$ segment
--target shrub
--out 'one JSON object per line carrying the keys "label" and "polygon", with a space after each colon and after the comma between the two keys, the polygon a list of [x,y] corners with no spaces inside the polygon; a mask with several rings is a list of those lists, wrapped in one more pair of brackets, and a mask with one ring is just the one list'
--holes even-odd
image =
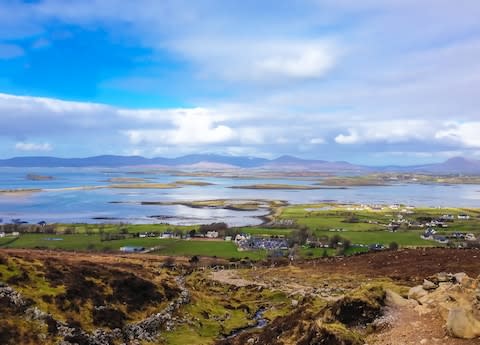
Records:
{"label": "shrub", "polygon": [[389,249],[392,250],[398,250],[399,248],[399,244],[396,242],[391,242],[389,245]]}

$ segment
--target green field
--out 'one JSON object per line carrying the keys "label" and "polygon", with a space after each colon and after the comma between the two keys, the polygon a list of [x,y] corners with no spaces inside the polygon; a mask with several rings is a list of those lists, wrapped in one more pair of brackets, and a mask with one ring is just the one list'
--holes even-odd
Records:
{"label": "green field", "polygon": [[198,229],[200,226],[177,226],[165,224],[124,224],[126,225],[118,224],[56,224],[56,231],[61,232],[69,231],[78,234],[85,234],[87,233],[94,234],[102,232],[109,233],[117,233],[123,230],[129,233],[156,232],[173,231],[179,230],[185,233],[193,229]]}
{"label": "green field", "polygon": [[233,242],[221,241],[208,241],[188,240],[168,239],[160,240],[159,245],[163,247],[154,252],[155,254],[166,255],[189,256],[197,255],[202,256],[216,256],[222,258],[243,258],[247,257],[251,259],[257,260],[265,258],[267,253],[263,250],[253,251],[238,251],[236,246]]}
{"label": "green field", "polygon": [[[320,209],[329,207],[331,206],[320,204],[322,205],[300,205],[290,206],[283,209],[280,217],[283,219],[291,219],[295,220],[297,224],[306,226],[312,230],[319,230],[342,229],[354,231],[363,231],[384,230],[385,226],[374,224],[368,224],[367,221],[381,221],[385,222],[387,219],[383,213],[378,212],[356,211],[348,211],[345,209],[334,207],[332,209],[315,211],[310,211],[309,209],[317,207]],[[350,216],[356,216],[359,221],[354,223],[345,222]]]}
{"label": "green field", "polygon": [[[242,258],[247,257],[257,260],[266,257],[266,251],[250,251],[240,252],[233,243],[220,240],[216,241],[183,240],[173,239],[143,238],[133,238],[121,240],[101,241],[100,234],[88,235],[84,234],[70,235],[30,234],[25,234],[14,240],[11,238],[4,238],[0,239],[0,248],[41,248],[71,250],[82,250],[115,251],[124,246],[138,246],[147,248],[158,247],[153,253],[162,255],[185,256],[191,256],[195,255],[204,256],[216,256],[222,258]],[[60,240],[51,240],[53,239],[62,239]]]}
{"label": "green field", "polygon": [[[302,227],[308,230],[310,238],[316,238],[324,242],[336,235],[349,240],[352,244],[369,245],[378,243],[387,246],[394,241],[402,247],[439,246],[438,242],[422,240],[420,236],[425,231],[425,227],[407,225],[408,222],[419,224],[420,220],[427,218],[436,219],[445,214],[452,214],[456,218],[445,228],[437,228],[438,234],[447,234],[453,232],[473,233],[480,238],[480,209],[446,208],[424,208],[394,209],[386,207],[373,210],[350,205],[323,203],[322,204],[281,206],[275,210],[276,220],[281,222],[279,226],[266,227],[256,226],[229,229],[225,234],[245,233],[255,236],[274,236],[289,237]],[[199,230],[200,226],[174,226],[165,224],[124,225],[120,224],[54,224],[50,230],[57,234],[46,234],[30,233],[22,234],[18,239],[6,238],[0,239],[0,248],[41,248],[88,251],[118,251],[121,246],[138,246],[148,248],[155,248],[154,253],[162,255],[185,256],[215,256],[221,258],[241,258],[248,257],[255,260],[264,259],[268,254],[262,250],[255,251],[239,252],[234,243],[221,240],[211,241],[149,238],[132,237],[136,234],[147,232],[163,233],[164,231],[187,233],[192,230]],[[324,249],[301,248],[300,255],[306,257],[317,257],[323,255]],[[388,232],[388,223],[399,220],[404,220],[396,232]],[[109,234],[122,234],[128,239],[101,241]],[[457,219],[459,214],[468,214],[471,218],[467,220]],[[292,220],[288,228],[283,227],[281,221]],[[335,250],[329,250],[328,255],[334,254]],[[351,250],[364,250],[362,246]]]}
{"label": "green field", "polygon": [[238,231],[242,233],[246,233],[251,235],[266,236],[287,236],[292,233],[294,229],[269,228],[260,227],[241,227],[243,228],[238,228]]}
{"label": "green field", "polygon": [[[338,235],[349,240],[355,244],[371,244],[378,243],[386,245],[392,242],[396,242],[401,246],[438,246],[439,244],[433,241],[427,241],[420,238],[425,229],[420,227],[409,227],[402,222],[399,231],[393,232],[388,231],[387,225],[393,220],[403,219],[414,223],[423,218],[429,218],[437,219],[445,214],[451,214],[455,216],[454,222],[449,222],[447,228],[438,228],[437,231],[440,235],[455,232],[473,233],[480,236],[480,210],[476,209],[454,208],[420,208],[410,209],[406,212],[401,212],[402,206],[397,209],[392,209],[385,207],[380,210],[371,210],[367,209],[351,210],[353,205],[343,205],[323,203],[322,204],[289,206],[282,209],[279,218],[285,220],[293,220],[298,226],[305,226],[318,237],[330,237]],[[456,217],[460,214],[468,214],[471,218],[467,220],[461,220]]]}
{"label": "green field", "polygon": [[323,231],[316,231],[315,233],[319,236],[328,236],[339,235],[343,238],[350,240],[352,244],[363,244],[365,245],[378,243],[388,246],[391,242],[395,242],[402,246],[422,246],[426,247],[433,246],[438,246],[437,242],[420,239],[421,231],[403,231],[394,233],[386,231],[370,231],[366,232],[360,231],[335,232]]}

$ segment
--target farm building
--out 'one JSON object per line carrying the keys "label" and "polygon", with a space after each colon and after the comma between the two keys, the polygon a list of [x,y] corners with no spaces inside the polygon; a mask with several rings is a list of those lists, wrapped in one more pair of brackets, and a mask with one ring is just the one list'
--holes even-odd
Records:
{"label": "farm building", "polygon": [[144,251],[145,249],[144,247],[132,246],[123,246],[125,247],[121,247],[120,250],[121,252],[130,253],[135,253]]}

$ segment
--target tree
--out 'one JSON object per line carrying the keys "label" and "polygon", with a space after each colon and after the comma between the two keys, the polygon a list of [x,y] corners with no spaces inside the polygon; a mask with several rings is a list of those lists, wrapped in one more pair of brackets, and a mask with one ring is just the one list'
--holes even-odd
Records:
{"label": "tree", "polygon": [[355,215],[353,214],[349,216],[343,221],[346,223],[357,223],[361,220]]}
{"label": "tree", "polygon": [[195,265],[199,263],[199,257],[196,255],[192,256],[189,260],[189,263],[193,265]]}
{"label": "tree", "polygon": [[297,230],[291,233],[290,237],[289,238],[289,243],[290,247],[292,247],[296,245],[304,245],[307,241],[311,234],[310,230],[307,227],[303,226]]}
{"label": "tree", "polygon": [[351,241],[348,239],[343,239],[342,242],[342,247],[345,249],[343,250],[347,250],[351,248]]}
{"label": "tree", "polygon": [[183,231],[180,229],[175,229],[174,232],[175,237],[183,238]]}
{"label": "tree", "polygon": [[399,248],[399,244],[396,242],[391,242],[389,245],[389,249],[392,250],[398,250]]}
{"label": "tree", "polygon": [[331,237],[329,241],[329,247],[332,248],[337,248],[339,245],[339,243],[342,243],[342,237],[338,235],[335,235]]}
{"label": "tree", "polygon": [[72,227],[67,227],[64,231],[65,234],[75,234],[75,229]]}

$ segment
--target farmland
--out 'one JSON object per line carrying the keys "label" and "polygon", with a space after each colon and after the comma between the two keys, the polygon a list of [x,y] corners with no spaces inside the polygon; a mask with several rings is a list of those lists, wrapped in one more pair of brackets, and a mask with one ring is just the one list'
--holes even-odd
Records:
{"label": "farmland", "polygon": [[[272,212],[269,221],[262,226],[252,227],[231,228],[221,231],[219,238],[206,240],[201,237],[201,226],[174,226],[165,224],[55,224],[44,227],[32,226],[29,231],[14,238],[10,237],[0,238],[0,248],[39,248],[78,251],[109,252],[116,251],[125,246],[143,247],[156,254],[178,256],[208,256],[228,259],[232,258],[239,259],[247,257],[254,260],[264,259],[269,254],[264,250],[238,251],[235,243],[223,240],[225,236],[239,234],[260,238],[270,237],[293,238],[303,229],[310,242],[328,243],[329,239],[336,237],[346,240],[354,247],[344,254],[359,252],[373,243],[388,246],[393,243],[402,247],[422,247],[445,246],[433,241],[420,238],[426,228],[425,223],[432,219],[438,219],[445,215],[451,215],[452,219],[443,227],[437,229],[439,234],[446,235],[459,232],[480,236],[480,211],[476,209],[452,208],[416,208],[398,205],[392,206],[373,206],[327,203],[295,205],[289,205],[279,202],[271,202]],[[305,258],[337,254],[331,248],[327,251],[313,246],[300,246],[299,255]],[[212,201],[204,202],[198,201],[195,207],[212,207]],[[163,233],[171,234],[172,238],[161,238]],[[460,214],[468,217],[468,219],[457,219]],[[392,231],[392,223],[396,224]]]}

